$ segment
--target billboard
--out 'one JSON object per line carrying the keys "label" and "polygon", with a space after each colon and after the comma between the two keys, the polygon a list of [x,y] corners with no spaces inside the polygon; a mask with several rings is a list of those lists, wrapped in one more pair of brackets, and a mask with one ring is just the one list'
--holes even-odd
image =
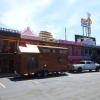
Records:
{"label": "billboard", "polygon": [[83,18],[81,20],[81,26],[86,27],[88,27],[88,20]]}
{"label": "billboard", "polygon": [[93,37],[84,36],[80,35],[75,35],[75,42],[79,43],[83,43],[85,45],[94,45],[92,46],[96,45],[96,39]]}
{"label": "billboard", "polygon": [[81,18],[81,26],[85,27],[89,27],[92,23],[91,19],[89,18],[87,19]]}

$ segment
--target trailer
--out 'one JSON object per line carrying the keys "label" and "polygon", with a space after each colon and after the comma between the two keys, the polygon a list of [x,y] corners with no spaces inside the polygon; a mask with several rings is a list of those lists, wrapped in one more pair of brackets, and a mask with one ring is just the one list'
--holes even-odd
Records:
{"label": "trailer", "polygon": [[27,44],[23,46],[19,46],[19,52],[16,54],[15,59],[15,64],[13,65],[17,65],[15,67],[16,73],[18,73],[20,75],[35,75],[33,74],[40,76],[46,76],[51,73],[64,72],[68,71],[69,68],[67,58],[67,53],[68,49],[63,47],[49,46],[41,45],[37,45]]}

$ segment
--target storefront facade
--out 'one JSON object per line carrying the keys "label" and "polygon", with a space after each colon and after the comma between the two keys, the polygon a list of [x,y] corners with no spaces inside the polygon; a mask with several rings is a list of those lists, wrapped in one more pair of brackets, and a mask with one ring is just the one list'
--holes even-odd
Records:
{"label": "storefront facade", "polygon": [[14,73],[14,58],[17,52],[17,48],[18,42],[20,38],[20,35],[17,31],[13,30],[9,30],[2,28],[4,29],[0,29],[0,74],[5,73]]}

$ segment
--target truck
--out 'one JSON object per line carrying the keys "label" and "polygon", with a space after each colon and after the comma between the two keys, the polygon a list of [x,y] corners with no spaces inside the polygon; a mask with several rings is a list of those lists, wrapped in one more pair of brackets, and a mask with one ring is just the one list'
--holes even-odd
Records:
{"label": "truck", "polygon": [[75,71],[80,72],[87,70],[91,71],[94,70],[97,72],[100,70],[100,64],[94,62],[90,60],[84,60],[80,61],[80,62],[76,64],[72,64],[70,68],[70,71],[73,72]]}

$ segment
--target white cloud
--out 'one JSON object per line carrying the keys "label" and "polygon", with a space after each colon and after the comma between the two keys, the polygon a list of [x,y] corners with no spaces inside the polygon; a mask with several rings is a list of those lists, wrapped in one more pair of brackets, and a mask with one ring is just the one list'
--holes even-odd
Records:
{"label": "white cloud", "polygon": [[35,25],[34,26],[35,22],[33,18],[34,18],[35,15],[36,17],[36,13],[41,11],[42,10],[43,10],[49,5],[52,3],[52,0],[37,0],[33,1],[29,0],[21,0],[23,1],[19,0],[14,0],[12,3],[12,0],[11,1],[10,3],[10,0],[8,5],[10,5],[11,2],[11,8],[3,13],[2,16],[1,20],[2,19],[0,23],[1,23],[5,25],[13,28],[17,28],[22,29],[22,28],[32,24],[32,22],[34,27]]}
{"label": "white cloud", "polygon": [[69,5],[72,5],[78,2],[80,0],[68,0]]}

